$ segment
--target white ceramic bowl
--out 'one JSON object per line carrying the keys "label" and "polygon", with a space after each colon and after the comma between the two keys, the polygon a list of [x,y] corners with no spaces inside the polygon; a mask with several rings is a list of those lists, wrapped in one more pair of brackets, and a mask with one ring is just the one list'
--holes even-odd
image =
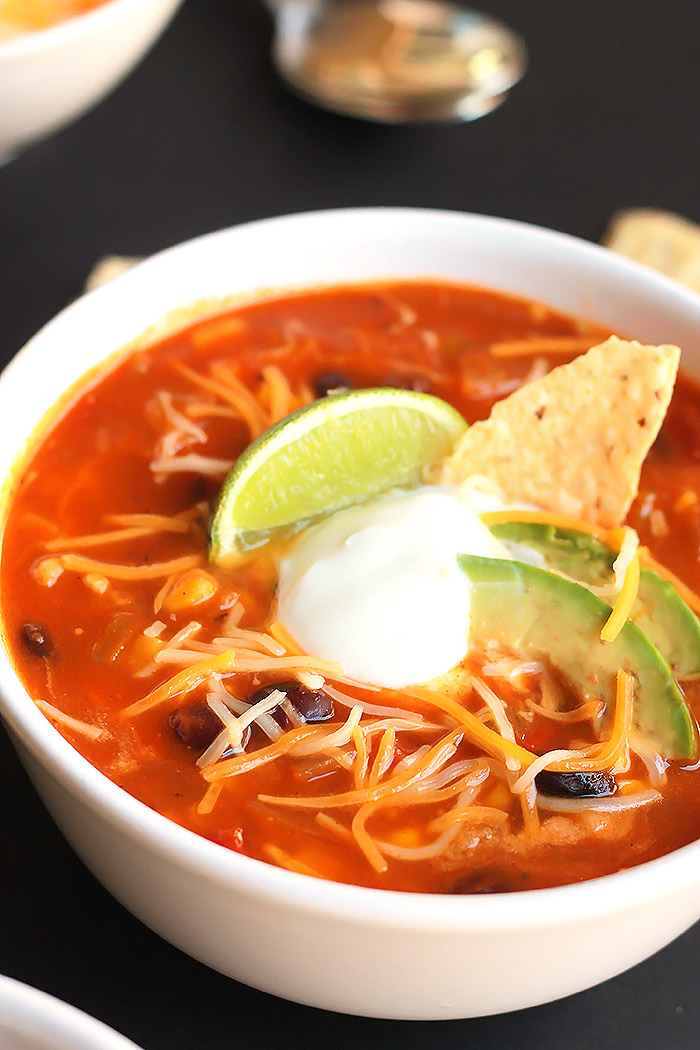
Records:
{"label": "white ceramic bowl", "polygon": [[25,33],[0,42],[0,166],[24,147],[65,125],[96,104],[123,80],[163,30],[182,0],[110,0],[93,10],[44,30]]}
{"label": "white ceramic bowl", "polygon": [[[700,842],[618,875],[566,887],[490,896],[415,895],[358,888],[308,878],[235,854],[166,820],[114,786],[72,749],[30,701],[4,653],[0,653],[1,710],[26,769],[72,846],[106,887],[145,923],[191,955],[241,981],[291,999],[339,1011],[396,1018],[451,1018],[501,1012],[542,1003],[594,985],[637,963],[681,933],[700,916]],[[685,347],[684,366],[700,376],[700,298],[667,280],[595,246],[529,226],[477,216],[404,209],[371,209],[318,213],[268,220],[213,234],[165,252],[70,306],[27,345],[0,379],[0,474],[6,473],[36,421],[68,384],[101,358],[124,345],[173,308],[230,293],[390,277],[443,277],[493,286],[536,298],[652,342],[673,341]]]}
{"label": "white ceramic bowl", "polygon": [[63,1002],[33,988],[6,977],[0,977],[0,1045],[3,1050],[138,1050],[135,1045],[101,1023]]}

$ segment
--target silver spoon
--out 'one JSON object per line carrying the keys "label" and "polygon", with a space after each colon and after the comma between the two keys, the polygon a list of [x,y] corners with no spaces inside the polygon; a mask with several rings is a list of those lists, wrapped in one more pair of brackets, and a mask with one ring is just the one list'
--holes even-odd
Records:
{"label": "silver spoon", "polygon": [[280,75],[297,94],[326,109],[386,123],[473,120],[495,109],[525,72],[528,57],[522,39],[503,24],[473,10],[438,0],[267,0],[275,16],[273,59]]}

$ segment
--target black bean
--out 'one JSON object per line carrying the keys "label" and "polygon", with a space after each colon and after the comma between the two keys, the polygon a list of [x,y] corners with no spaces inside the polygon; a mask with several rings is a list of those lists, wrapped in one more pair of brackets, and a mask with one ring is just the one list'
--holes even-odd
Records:
{"label": "black bean", "polygon": [[377,385],[383,387],[390,387],[424,393],[429,392],[431,388],[431,382],[425,375],[418,373],[391,373],[383,378]]}
{"label": "black bean", "polygon": [[501,872],[497,869],[478,869],[460,877],[450,890],[449,893],[462,895],[471,894],[491,894],[507,892],[527,888],[528,875],[521,872]]}
{"label": "black bean", "polygon": [[[306,722],[315,723],[327,721],[334,717],[334,705],[330,696],[322,690],[311,689],[296,681],[285,681],[266,685],[258,689],[248,697],[248,703],[252,705],[267,697],[271,693],[276,690],[284,693]],[[282,710],[275,710],[273,714],[277,721],[286,728],[291,724],[287,716]]]}
{"label": "black bean", "polygon": [[168,719],[168,724],[175,734],[178,740],[188,748],[202,753],[216,738],[223,727],[219,719],[206,703],[200,703],[188,708],[179,708],[172,711]]}
{"label": "black bean", "polygon": [[51,637],[46,628],[34,623],[27,623],[22,626],[20,634],[22,642],[29,652],[37,656],[45,657],[50,656],[53,652],[53,643]]}
{"label": "black bean", "polygon": [[351,389],[353,385],[351,381],[341,373],[333,371],[328,371],[317,376],[313,383],[313,389],[316,399],[322,398],[331,393],[335,393],[344,392]]}
{"label": "black bean", "polygon": [[545,770],[536,775],[535,783],[538,790],[547,795],[565,798],[581,798],[613,795],[617,789],[617,785],[613,776],[606,772],[556,772]]}

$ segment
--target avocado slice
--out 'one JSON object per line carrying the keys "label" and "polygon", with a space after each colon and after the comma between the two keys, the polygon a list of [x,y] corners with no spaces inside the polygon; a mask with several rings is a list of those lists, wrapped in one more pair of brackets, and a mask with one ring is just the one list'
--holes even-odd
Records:
{"label": "avocado slice", "polygon": [[[700,675],[700,621],[670,582],[648,568],[641,568],[637,599],[632,609],[632,619],[664,658],[677,678],[688,678]],[[548,569],[566,574],[585,585],[603,586],[610,581],[617,552],[595,537],[585,532],[538,523],[509,522],[490,527],[491,531],[498,539],[537,551],[543,558]]]}
{"label": "avocado slice", "polygon": [[470,640],[475,647],[482,648],[495,641],[505,649],[535,658],[545,658],[562,670],[575,689],[602,698],[610,708],[614,707],[617,671],[621,668],[634,674],[638,681],[635,709],[635,727],[667,760],[693,760],[698,752],[694,722],[668,666],[658,651],[632,621],[627,622],[614,642],[601,642],[600,631],[609,614],[609,606],[581,585],[539,568],[515,561],[458,555],[458,563],[472,582],[470,617]]}

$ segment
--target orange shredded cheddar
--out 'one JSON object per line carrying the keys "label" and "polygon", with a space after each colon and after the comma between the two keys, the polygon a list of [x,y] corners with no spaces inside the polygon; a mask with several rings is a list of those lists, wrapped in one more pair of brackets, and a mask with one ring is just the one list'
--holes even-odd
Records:
{"label": "orange shredded cheddar", "polygon": [[623,758],[627,751],[630,732],[633,724],[634,690],[634,680],[631,674],[621,669],[617,672],[615,711],[613,725],[610,737],[596,755],[582,759],[571,759],[553,763],[547,768],[559,772],[597,772],[611,769]]}
{"label": "orange shredded cheddar", "polygon": [[211,375],[214,380],[220,382],[228,393],[229,400],[239,411],[250,427],[252,438],[256,437],[270,424],[265,412],[254,394],[243,384],[230,367],[220,363],[216,363],[211,366]]}
{"label": "orange shredded cheddar", "polygon": [[288,654],[293,655],[303,655],[303,652],[283,625],[279,621],[275,621],[269,624],[268,630],[269,634],[278,642],[282,645]]}
{"label": "orange shredded cheddar", "polygon": [[[588,533],[595,536],[612,548],[619,550],[626,531],[626,527],[607,529],[582,520],[572,519],[560,514],[552,514],[542,511],[528,511],[514,510],[490,512],[480,515],[480,520],[487,526],[510,522],[550,524],[556,527],[567,528]],[[670,570],[654,558],[646,547],[640,546],[638,550],[639,559],[642,565],[652,569],[673,585],[681,596],[696,614],[700,615],[700,597],[685,584]]]}
{"label": "orange shredded cheddar", "polygon": [[191,332],[189,336],[192,346],[199,350],[206,350],[222,340],[230,341],[234,339],[244,339],[248,334],[248,326],[242,318],[233,316],[231,317],[215,318],[208,322],[204,322]]}
{"label": "orange shredded cheddar", "polygon": [[618,548],[624,537],[624,528],[607,529],[584,520],[572,518],[562,514],[554,513],[549,513],[545,511],[508,510],[488,512],[480,515],[480,519],[484,525],[488,526],[511,522],[546,524],[561,528],[566,528],[583,532],[593,535],[609,546]]}
{"label": "orange shredded cheddar", "polygon": [[232,381],[235,377],[226,369],[226,383],[221,376],[221,369],[215,377],[212,366],[212,378],[202,375],[181,362],[173,362],[173,368],[200,388],[216,395],[221,400],[225,401],[239,413],[239,417],[248,425],[252,438],[258,436],[267,425],[264,412],[252,394],[238,381],[238,387],[234,389]]}
{"label": "orange shredded cheddar", "polygon": [[389,724],[382,737],[377,752],[376,756],[369,774],[369,784],[373,785],[377,783],[388,769],[393,761],[396,741],[396,732],[393,726]]}
{"label": "orange shredded cheddar", "polygon": [[211,782],[215,782],[235,774],[242,774],[276,759],[294,748],[297,744],[314,736],[318,737],[325,733],[325,729],[320,729],[315,726],[303,726],[286,732],[281,738],[266,747],[259,749],[250,755],[240,755],[203,768],[202,773],[205,779]]}
{"label": "orange shredded cheddar", "polygon": [[116,579],[124,581],[154,579],[168,576],[177,571],[198,567],[202,564],[203,560],[202,556],[197,554],[188,555],[165,562],[139,565],[138,566],[107,563],[77,554],[67,553],[61,555],[59,559],[61,566],[66,570],[82,573],[95,573],[110,579]]}
{"label": "orange shredded cheddar", "polygon": [[142,713],[165,702],[182,693],[188,692],[200,685],[212,675],[230,672],[233,668],[235,663],[235,657],[232,649],[205,660],[201,661],[183,669],[163,684],[159,686],[145,697],[123,710],[122,717],[130,717]]}
{"label": "orange shredded cheddar", "polygon": [[369,754],[364,734],[360,726],[358,725],[353,728],[353,740],[356,750],[356,757],[353,763],[353,772],[356,789],[364,786],[367,773],[369,758]]}
{"label": "orange shredded cheddar", "polygon": [[256,654],[255,658],[250,657],[237,662],[236,669],[242,673],[253,672],[308,671],[339,681],[344,681],[341,665],[314,657],[304,655],[294,656],[276,657]]}
{"label": "orange shredded cheddar", "polygon": [[[271,796],[260,794],[258,800],[272,804],[300,808],[341,808],[373,802],[392,796],[415,781],[419,780],[425,770],[433,768],[434,764],[446,762],[455,752],[463,734],[461,730],[454,730],[439,741],[419,760],[406,769],[380,784],[370,788],[353,790],[333,795],[318,796],[309,798]],[[214,779],[218,768],[228,763],[221,763],[219,767],[203,771],[208,779]],[[229,763],[234,763],[237,759],[229,759]]]}
{"label": "orange shredded cheddar", "polygon": [[510,340],[499,341],[489,345],[488,350],[491,355],[498,358],[562,354],[576,354],[586,352],[592,345],[595,340],[592,336],[580,337],[545,337],[537,336],[530,339]]}
{"label": "orange shredded cheddar", "polygon": [[532,763],[537,756],[484,725],[478,718],[455,701],[443,695],[426,688],[414,688],[406,693],[421,699],[447,713],[456,721],[472,740],[480,744],[488,754],[498,758],[513,757],[526,767]]}

